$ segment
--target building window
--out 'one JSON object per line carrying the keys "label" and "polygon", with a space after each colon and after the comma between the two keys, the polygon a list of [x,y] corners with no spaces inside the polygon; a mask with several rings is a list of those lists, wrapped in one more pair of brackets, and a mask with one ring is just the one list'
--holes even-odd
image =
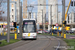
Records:
{"label": "building window", "polygon": [[14,7],[14,4],[12,4],[12,7]]}
{"label": "building window", "polygon": [[14,11],[14,9],[11,10]]}
{"label": "building window", "polygon": [[12,20],[14,18],[13,14],[12,16]]}
{"label": "building window", "polygon": [[68,24],[69,22],[69,15],[68,17]]}

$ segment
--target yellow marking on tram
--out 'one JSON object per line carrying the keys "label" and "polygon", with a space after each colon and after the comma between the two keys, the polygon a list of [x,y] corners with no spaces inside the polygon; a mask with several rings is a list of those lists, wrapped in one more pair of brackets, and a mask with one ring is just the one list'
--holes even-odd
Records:
{"label": "yellow marking on tram", "polygon": [[30,33],[28,33],[28,36],[30,36]]}

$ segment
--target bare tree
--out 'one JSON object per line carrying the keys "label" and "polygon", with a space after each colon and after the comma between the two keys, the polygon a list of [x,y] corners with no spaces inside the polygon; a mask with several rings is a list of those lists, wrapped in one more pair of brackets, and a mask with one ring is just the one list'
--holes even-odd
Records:
{"label": "bare tree", "polygon": [[7,10],[7,0],[0,0],[0,21],[3,21],[4,15],[7,16],[6,14]]}

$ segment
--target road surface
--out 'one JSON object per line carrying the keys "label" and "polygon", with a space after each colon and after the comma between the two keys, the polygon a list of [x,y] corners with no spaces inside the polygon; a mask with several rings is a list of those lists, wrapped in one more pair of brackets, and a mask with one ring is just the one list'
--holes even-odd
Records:
{"label": "road surface", "polygon": [[[2,47],[0,47],[0,50],[58,50],[57,46],[58,47],[63,45],[64,46],[67,44],[65,42],[60,39],[53,36],[49,36],[39,35],[37,36],[37,40],[22,40],[16,43],[12,44]],[[65,50],[65,48],[61,49],[60,47],[59,49],[64,50]]]}

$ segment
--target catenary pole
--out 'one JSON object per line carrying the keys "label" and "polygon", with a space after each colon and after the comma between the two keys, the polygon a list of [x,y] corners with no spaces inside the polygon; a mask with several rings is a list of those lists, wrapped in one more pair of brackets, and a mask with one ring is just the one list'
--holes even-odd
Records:
{"label": "catenary pole", "polygon": [[42,34],[43,32],[43,9],[42,11]]}
{"label": "catenary pole", "polygon": [[65,27],[63,23],[65,20],[65,0],[62,0],[62,29],[63,37],[65,33],[66,35],[65,28]]}
{"label": "catenary pole", "polygon": [[22,17],[22,2],[20,2],[20,38],[22,38],[22,20],[23,22]]}
{"label": "catenary pole", "polygon": [[10,0],[7,0],[7,41],[9,44],[10,40]]}

